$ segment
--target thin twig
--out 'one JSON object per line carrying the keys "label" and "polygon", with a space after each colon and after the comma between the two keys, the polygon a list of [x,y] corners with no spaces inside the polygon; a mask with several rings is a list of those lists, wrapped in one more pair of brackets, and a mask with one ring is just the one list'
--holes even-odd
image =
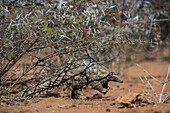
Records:
{"label": "thin twig", "polygon": [[138,74],[137,74],[141,80],[144,85],[149,89],[151,88],[147,85],[145,83],[141,76]]}
{"label": "thin twig", "polygon": [[146,76],[144,76],[147,82],[154,93],[157,99],[159,100],[159,98],[156,92],[150,83]]}
{"label": "thin twig", "polygon": [[19,49],[22,49],[25,44],[31,37],[33,33],[31,31],[31,35],[30,33],[29,38],[28,36],[22,44],[21,44]]}
{"label": "thin twig", "polygon": [[[165,81],[165,82],[168,81],[168,78],[170,74],[170,64],[168,70],[167,75]],[[169,78],[169,80],[170,80],[170,79]]]}
{"label": "thin twig", "polygon": [[163,83],[162,82],[154,77],[150,74],[143,68],[138,64],[135,64],[140,68],[152,78],[157,81],[161,83],[162,85]]}
{"label": "thin twig", "polygon": [[[18,56],[15,60],[10,62],[8,67],[5,67],[0,74],[0,78],[1,77],[9,71],[13,66],[14,65],[19,61],[17,60],[20,60],[24,54],[25,55],[28,51],[28,49],[29,51],[31,47],[38,41],[39,37],[36,39],[35,38],[35,42],[34,40],[29,47],[19,55]],[[33,34],[29,35],[32,36],[32,35]]]}
{"label": "thin twig", "polygon": [[159,102],[163,101],[162,100],[163,91],[164,91],[166,84],[168,81],[169,74],[170,70],[170,66],[169,66],[166,78],[165,77],[165,82],[164,82],[162,90],[160,95]]}
{"label": "thin twig", "polygon": [[[163,85],[161,93],[160,92],[160,96],[159,98],[156,92],[150,83],[146,76],[144,76],[147,82],[154,93],[155,97],[158,99],[158,103],[165,102],[168,100],[169,100],[170,96],[169,98],[169,92],[166,97],[165,96],[162,102],[163,93],[166,85],[166,84],[170,79],[168,79],[168,78],[170,74],[170,64],[169,66],[166,78],[165,77],[165,81],[163,84],[163,82],[158,80],[151,75],[139,65],[137,64],[135,64],[139,67],[146,73],[150,76],[157,81],[158,81]],[[141,80],[143,84],[144,82],[145,87],[146,86],[148,85],[145,85],[145,83],[139,74],[138,75]]]}
{"label": "thin twig", "polygon": [[170,100],[170,93],[168,93],[164,99],[163,102],[168,102],[166,101]]}

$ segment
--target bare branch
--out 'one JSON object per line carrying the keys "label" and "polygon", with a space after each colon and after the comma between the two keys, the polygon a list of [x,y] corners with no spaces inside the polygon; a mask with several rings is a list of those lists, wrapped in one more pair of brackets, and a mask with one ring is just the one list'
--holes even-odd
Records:
{"label": "bare branch", "polygon": [[148,86],[147,86],[142,78],[139,74],[137,74],[138,76],[141,80],[144,85],[149,89],[152,89]]}
{"label": "bare branch", "polygon": [[170,66],[169,66],[166,78],[165,77],[165,82],[163,83],[163,87],[160,95],[159,102],[163,101],[162,100],[162,97],[166,84],[168,80],[170,70]]}
{"label": "bare branch", "polygon": [[136,64],[137,66],[150,76],[150,77],[159,82],[162,84],[164,84],[162,82],[154,77],[150,74],[143,68],[138,64]]}
{"label": "bare branch", "polygon": [[154,93],[157,99],[159,100],[159,98],[156,92],[150,83],[146,76],[144,76],[147,82]]}

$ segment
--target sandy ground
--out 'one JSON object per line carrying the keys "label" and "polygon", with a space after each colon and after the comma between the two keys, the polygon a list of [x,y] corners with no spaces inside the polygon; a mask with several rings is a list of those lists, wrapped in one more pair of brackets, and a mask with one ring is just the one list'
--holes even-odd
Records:
{"label": "sandy ground", "polygon": [[[126,70],[123,75],[119,76],[124,80],[123,84],[113,82],[109,82],[109,86],[111,87],[110,91],[105,95],[102,95],[102,98],[95,99],[81,100],[70,99],[68,96],[62,97],[55,97],[55,95],[52,95],[48,97],[44,97],[36,98],[24,103],[17,103],[14,105],[8,105],[2,102],[0,104],[0,113],[89,113],[103,113],[107,112],[116,113],[164,113],[170,113],[170,100],[166,103],[142,106],[135,108],[120,108],[118,103],[116,103],[115,99],[121,96],[125,96],[129,94],[138,93],[145,91],[149,93],[151,95],[153,95],[153,92],[151,90],[147,89],[145,85],[143,84],[138,76],[138,74],[142,77],[147,74],[142,70],[138,67],[134,65]],[[164,59],[158,57],[156,60],[142,61],[144,62],[138,63],[151,74],[158,79],[162,81],[164,81],[165,78],[168,70],[168,66],[170,65],[170,61],[166,60],[162,60]],[[152,79],[151,77],[147,76],[149,80],[158,94],[162,91],[161,90],[163,85]],[[89,98],[93,96],[93,95],[97,93],[97,91],[90,89],[84,91],[84,92]],[[166,93],[170,92],[170,82],[167,84],[164,92]],[[115,69],[110,69],[113,70]],[[39,101],[36,100],[41,100]]]}

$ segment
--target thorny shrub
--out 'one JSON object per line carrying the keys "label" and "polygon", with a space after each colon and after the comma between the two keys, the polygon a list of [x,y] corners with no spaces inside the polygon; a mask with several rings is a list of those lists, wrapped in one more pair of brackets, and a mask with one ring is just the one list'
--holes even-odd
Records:
{"label": "thorny shrub", "polygon": [[[25,83],[20,81],[27,79],[24,81],[35,80],[48,75],[48,73],[52,73],[70,60],[85,57],[91,57],[102,63],[107,63],[112,62],[112,64],[119,64],[128,60],[132,60],[134,62],[140,61],[131,57],[132,54],[140,54],[142,57],[148,54],[156,52],[159,49],[160,45],[168,45],[170,41],[168,28],[170,30],[169,17],[169,12],[168,1],[154,0],[110,0],[102,0],[104,1],[96,0],[91,1],[89,0],[39,0],[4,0],[0,2],[0,76],[1,80],[0,85],[1,91],[1,95],[14,91],[16,85]],[[25,63],[20,61],[25,60]]]}

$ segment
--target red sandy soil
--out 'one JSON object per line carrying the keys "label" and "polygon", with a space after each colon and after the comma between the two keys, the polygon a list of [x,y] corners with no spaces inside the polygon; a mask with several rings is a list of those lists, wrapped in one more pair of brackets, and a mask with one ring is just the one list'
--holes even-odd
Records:
{"label": "red sandy soil", "polygon": [[[123,84],[113,82],[109,82],[110,90],[106,95],[102,95],[102,99],[97,99],[79,100],[71,99],[68,97],[63,97],[65,98],[52,96],[47,97],[35,98],[36,99],[30,101],[26,104],[21,103],[17,103],[14,105],[8,105],[2,102],[0,104],[0,113],[104,113],[108,112],[113,113],[170,113],[170,100],[166,103],[157,104],[144,106],[145,107],[131,108],[119,108],[118,105],[115,100],[120,96],[124,96],[130,93],[139,93],[145,91],[147,91],[150,95],[154,95],[152,91],[146,88],[146,87],[141,81],[138,76],[138,73],[142,78],[145,74],[146,75],[153,85],[154,89],[158,92],[160,92],[162,88],[162,85],[156,81],[155,81],[145,73],[140,68],[135,65],[126,70],[123,75],[119,76],[124,80]],[[155,77],[162,81],[164,81],[165,78],[168,71],[168,67],[170,64],[170,60],[162,60],[164,59],[158,57],[156,60],[142,61],[144,62],[138,63],[151,74]],[[90,89],[83,91],[87,95],[85,96],[92,97],[95,93],[96,95],[97,91]],[[167,84],[164,92],[166,93],[170,92],[170,82]],[[40,102],[36,102],[39,98]],[[115,69],[110,69],[113,70]]]}

